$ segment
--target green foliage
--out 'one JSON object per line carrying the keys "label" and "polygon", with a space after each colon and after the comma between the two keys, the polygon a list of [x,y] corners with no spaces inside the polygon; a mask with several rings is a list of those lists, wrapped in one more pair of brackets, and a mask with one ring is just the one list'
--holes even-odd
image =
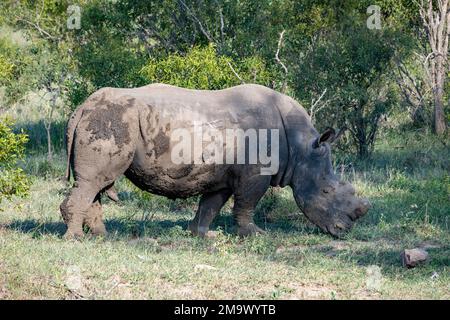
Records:
{"label": "green foliage", "polygon": [[[151,59],[146,66],[142,68],[141,72],[149,82],[153,83],[158,82],[170,84],[186,88],[215,90],[229,87],[240,84],[242,81],[238,78],[238,74],[242,80],[257,83],[268,84],[270,78],[270,73],[261,59],[257,57],[244,58],[237,66],[231,58],[217,55],[215,47],[211,44],[206,47],[193,47],[185,56],[177,54],[172,54],[161,60]],[[237,76],[233,71],[237,72]]]}
{"label": "green foliage", "polygon": [[[13,80],[6,82],[6,105],[18,101],[30,90],[38,90],[42,87],[54,88],[59,86],[63,94],[62,98],[73,108],[79,105],[94,91],[102,87],[134,87],[153,82],[164,82],[189,88],[206,89],[219,89],[243,83],[257,83],[279,89],[286,78],[288,94],[294,96],[307,107],[327,89],[323,101],[330,102],[317,114],[315,125],[320,129],[330,125],[348,128],[340,147],[366,157],[372,150],[378,130],[378,120],[402,102],[392,82],[392,59],[406,57],[412,61],[406,64],[409,69],[421,63],[413,53],[419,48],[424,36],[418,29],[422,27],[416,2],[409,0],[351,0],[343,2],[338,0],[221,1],[167,0],[142,1],[130,0],[60,1],[47,0],[43,1],[22,1],[0,5],[0,23],[18,29],[26,35],[26,45],[19,47],[0,38],[0,76]],[[371,4],[380,5],[382,14],[382,30],[370,30],[366,28],[367,8]],[[66,25],[68,16],[67,7],[71,4],[79,4],[82,13],[80,30],[69,30]],[[287,30],[278,55],[288,69],[287,77],[275,57],[279,35],[282,30]],[[62,84],[58,81],[64,73],[70,75]]]}
{"label": "green foliage", "polygon": [[3,35],[0,35],[0,86],[4,86],[6,90],[5,91],[6,98],[4,102],[5,105],[10,105],[10,103],[18,98],[23,91],[19,89],[22,84],[20,80],[24,70],[24,66],[32,61],[31,56],[25,53],[28,49],[19,45],[11,40],[12,36],[11,31],[7,31],[5,30]]}
{"label": "green foliage", "polygon": [[323,99],[330,102],[316,116],[319,128],[329,126],[346,127],[349,133],[348,147],[363,157],[368,156],[373,146],[378,128],[378,121],[383,115],[387,114],[396,101],[395,93],[387,73],[390,69],[392,59],[395,53],[395,42],[397,35],[389,30],[380,30],[372,31],[363,26],[347,26],[347,33],[334,33],[321,41],[305,56],[302,68],[303,72],[299,74],[295,85],[302,99],[310,102],[314,96],[318,97],[326,88],[327,92]]}
{"label": "green foliage", "polygon": [[12,78],[14,68],[14,64],[10,62],[7,58],[0,54],[0,84],[4,84]]}
{"label": "green foliage", "polygon": [[25,148],[25,144],[28,140],[27,136],[24,133],[16,134],[12,131],[13,121],[7,118],[3,118],[0,124],[0,163],[4,166],[8,166],[15,163],[19,159],[23,157]]}
{"label": "green foliage", "polygon": [[9,169],[7,170],[3,169],[0,173],[0,203],[3,198],[8,198],[14,195],[23,197],[28,195],[30,184],[30,182],[28,178],[21,168],[17,168],[13,169]]}
{"label": "green foliage", "polygon": [[9,118],[0,119],[0,202],[3,198],[7,198],[13,195],[23,196],[27,195],[29,187],[29,181],[21,168],[17,168],[17,161],[23,158],[25,149],[25,145],[28,140],[27,134],[21,133],[17,134],[12,131],[13,122]]}

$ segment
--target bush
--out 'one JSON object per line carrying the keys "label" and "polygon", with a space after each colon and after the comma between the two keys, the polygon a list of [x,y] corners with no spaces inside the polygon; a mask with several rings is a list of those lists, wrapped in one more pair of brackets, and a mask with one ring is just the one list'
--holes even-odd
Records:
{"label": "bush", "polygon": [[6,57],[1,54],[0,55],[0,84],[3,84],[9,80],[10,80],[13,74],[14,66]]}
{"label": "bush", "polygon": [[8,198],[13,195],[23,196],[27,195],[29,188],[29,180],[21,168],[17,168],[17,161],[24,157],[25,144],[27,143],[28,139],[27,135],[23,133],[15,134],[12,129],[13,123],[9,118],[0,119],[0,202],[4,198]]}
{"label": "bush", "polygon": [[[215,90],[227,88],[245,82],[257,83],[261,84],[268,85],[272,74],[268,71],[264,62],[260,57],[254,57],[244,58],[236,65],[231,58],[217,55],[214,45],[211,44],[206,47],[193,47],[186,55],[172,54],[161,60],[152,59],[142,68],[141,73],[149,82],[154,83],[159,82],[192,89]],[[235,73],[237,73],[242,80],[241,81]]]}

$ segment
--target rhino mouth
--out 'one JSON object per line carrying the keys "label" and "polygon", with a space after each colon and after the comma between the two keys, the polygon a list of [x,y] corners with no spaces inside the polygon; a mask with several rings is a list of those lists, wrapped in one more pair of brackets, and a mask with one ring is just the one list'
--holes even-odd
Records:
{"label": "rhino mouth", "polygon": [[314,210],[314,208],[305,208],[304,212],[306,217],[320,228],[324,232],[338,238],[343,236],[350,230],[351,230],[356,220],[365,215],[368,211],[370,207],[369,201],[365,199],[361,199],[358,206],[354,209],[350,210],[341,210],[337,209],[329,210],[325,210],[322,208]]}
{"label": "rhino mouth", "polygon": [[366,199],[361,199],[358,206],[353,210],[349,213],[343,212],[333,216],[335,217],[332,222],[326,225],[326,232],[336,237],[340,237],[346,234],[352,228],[355,221],[365,215],[368,211],[370,207],[370,202]]}
{"label": "rhino mouth", "polygon": [[350,216],[346,216],[346,218],[341,218],[339,219],[340,221],[335,222],[325,225],[324,228],[321,228],[323,231],[335,237],[339,238],[343,236],[350,231],[353,226],[355,220],[351,220]]}

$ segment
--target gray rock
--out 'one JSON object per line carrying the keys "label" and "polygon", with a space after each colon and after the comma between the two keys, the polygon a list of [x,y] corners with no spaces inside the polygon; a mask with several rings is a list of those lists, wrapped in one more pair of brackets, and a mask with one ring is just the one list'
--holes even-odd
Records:
{"label": "gray rock", "polygon": [[418,264],[423,263],[428,260],[428,252],[422,249],[418,248],[413,248],[415,249],[406,249],[402,252],[401,257],[403,266],[409,268],[413,268],[417,266]]}

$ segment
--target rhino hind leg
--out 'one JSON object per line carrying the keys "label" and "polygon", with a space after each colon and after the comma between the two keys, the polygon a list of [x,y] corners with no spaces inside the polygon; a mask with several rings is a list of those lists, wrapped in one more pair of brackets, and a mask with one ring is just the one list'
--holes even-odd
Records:
{"label": "rhino hind leg", "polygon": [[194,218],[189,224],[188,228],[193,234],[198,236],[205,237],[208,235],[209,227],[211,223],[225,203],[231,197],[232,191],[228,189],[224,189],[217,192],[205,194],[201,197],[198,208],[196,214]]}
{"label": "rhino hind leg", "polygon": [[83,225],[91,212],[91,208],[99,190],[97,190],[92,186],[86,183],[75,182],[74,186],[61,205],[60,209],[63,219],[67,226],[67,230],[65,234],[65,238],[78,238],[83,236]]}
{"label": "rhino hind leg", "polygon": [[98,193],[94,200],[94,201],[88,211],[88,213],[83,223],[88,227],[93,236],[102,235],[106,235],[106,230],[105,226],[103,222],[103,214],[101,202],[101,195],[102,194]]}

